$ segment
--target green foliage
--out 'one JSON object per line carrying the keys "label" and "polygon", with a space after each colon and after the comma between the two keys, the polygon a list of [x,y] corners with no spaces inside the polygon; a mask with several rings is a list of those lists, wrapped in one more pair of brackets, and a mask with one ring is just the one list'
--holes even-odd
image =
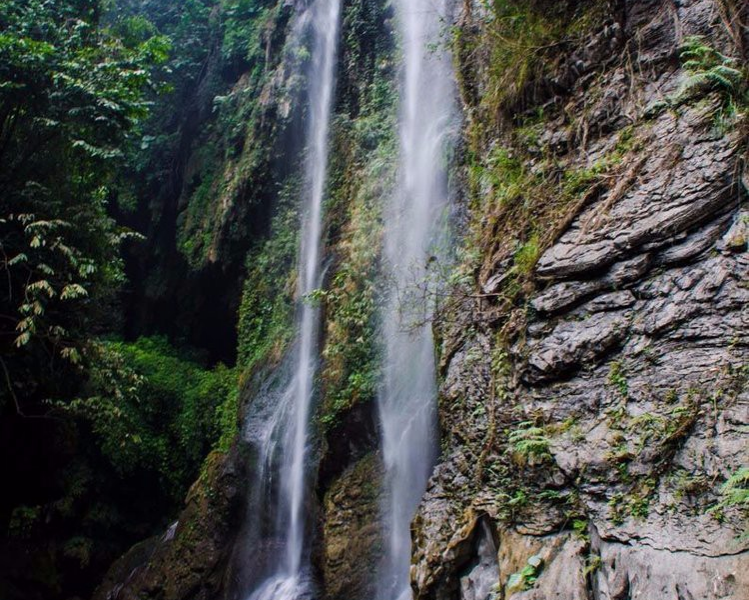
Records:
{"label": "green foliage", "polygon": [[508,441],[510,445],[510,451],[514,454],[523,459],[533,458],[540,459],[550,458],[549,445],[549,440],[544,429],[535,425],[531,420],[519,423],[516,430],[510,431],[508,437]]}
{"label": "green foliage", "polygon": [[[474,216],[470,233],[464,240],[463,259],[458,281],[470,281],[468,274],[478,274],[481,280],[495,274],[499,264],[512,259],[511,266],[503,275],[500,295],[508,301],[517,303],[523,292],[528,292],[533,284],[535,266],[544,251],[553,240],[559,222],[563,221],[570,210],[587,196],[599,190],[603,192],[603,182],[613,181],[611,174],[639,144],[631,129],[624,129],[620,134],[617,144],[611,151],[589,166],[566,167],[546,148],[543,160],[496,143],[483,159],[480,152],[468,153],[468,181],[474,201],[472,209]],[[621,194],[623,188],[610,193]]]}
{"label": "green foliage", "polygon": [[[238,423],[236,371],[220,365],[206,369],[197,354],[172,347],[162,338],[143,338],[131,343],[115,341],[87,343],[82,353],[82,364],[87,365],[84,385],[75,389],[79,399],[46,403],[55,419],[36,419],[31,424],[53,424],[57,433],[43,440],[46,453],[41,472],[56,468],[43,498],[25,488],[17,497],[8,538],[8,544],[22,544],[30,560],[47,559],[50,579],[63,588],[80,591],[79,597],[89,597],[100,572],[132,544],[158,532],[180,512],[188,488],[197,477],[206,454],[213,449],[225,452],[236,437]],[[36,567],[30,579],[34,586],[46,586],[48,581],[40,581]],[[94,574],[81,583],[78,576],[82,569]],[[25,573],[16,577],[24,581],[29,579]]]}
{"label": "green foliage", "polygon": [[531,238],[519,247],[514,256],[514,265],[518,272],[524,275],[530,275],[532,272],[541,254],[538,235],[534,234]]}
{"label": "green foliage", "polygon": [[[271,38],[257,14],[245,10],[251,3],[227,1],[227,13],[216,10],[220,0],[7,0],[0,3],[0,267],[3,283],[0,287],[0,418],[22,425],[3,441],[9,460],[28,472],[28,483],[7,496],[10,541],[28,543],[28,556],[41,557],[49,567],[25,569],[55,588],[54,597],[91,597],[91,586],[103,568],[134,541],[152,535],[176,514],[207,453],[214,448],[226,452],[236,436],[238,403],[236,372],[220,365],[209,369],[197,357],[170,347],[162,338],[142,339],[132,343],[95,341],[120,328],[119,289],[125,275],[119,245],[132,235],[114,221],[126,212],[129,225],[163,231],[163,198],[182,189],[180,174],[193,140],[189,127],[200,127],[195,113],[211,115],[210,97],[225,92],[252,57],[258,69],[240,101],[227,100],[215,110],[230,133],[219,132],[204,162],[221,165],[225,155],[237,155],[251,127],[237,106],[257,92]],[[210,209],[215,195],[211,186],[200,199]],[[255,28],[254,38],[242,41],[244,25]],[[246,181],[248,170],[236,170],[237,180]],[[199,177],[183,185],[188,194]],[[149,254],[161,256],[160,248],[149,247]],[[28,595],[48,597],[30,588]],[[67,570],[79,571],[66,581]]]}
{"label": "green foliage", "polygon": [[735,472],[725,483],[721,489],[723,497],[722,504],[725,506],[738,506],[744,508],[749,508],[749,467],[742,467]]}
{"label": "green foliage", "polygon": [[264,19],[269,2],[261,0],[221,0],[221,16],[223,29],[222,52],[225,59],[243,61],[253,57],[256,48],[261,47],[263,42],[261,38]]}
{"label": "green foliage", "polygon": [[603,563],[600,555],[596,554],[590,554],[586,557],[585,566],[583,572],[583,576],[587,578],[589,576],[595,573],[601,568]]}
{"label": "green foliage", "polygon": [[508,114],[521,108],[544,91],[542,83],[543,77],[554,69],[562,57],[562,50],[581,38],[582,33],[588,30],[604,9],[599,3],[589,2],[577,3],[536,0],[528,2],[513,0],[491,0],[484,14],[483,35],[481,39],[474,39],[464,33],[460,34],[457,43],[460,50],[467,51],[475,46],[480,47],[489,53],[489,64],[487,93],[481,96],[482,108],[495,117],[503,113]]}
{"label": "green foliage", "polygon": [[510,575],[506,584],[507,596],[508,597],[517,592],[525,591],[531,589],[535,584],[543,569],[544,563],[540,555],[533,555],[528,560],[525,566],[519,571]]}
{"label": "green foliage", "polygon": [[[219,23],[212,28],[212,35],[220,37],[222,43],[220,68],[224,79],[217,81],[219,73],[211,73],[214,94],[211,101],[212,118],[206,122],[193,157],[194,168],[187,182],[186,206],[178,220],[178,248],[194,268],[203,266],[224,236],[242,245],[253,236],[242,222],[243,211],[227,231],[223,221],[228,207],[240,205],[242,211],[261,203],[266,204],[277,194],[276,180],[269,176],[276,134],[283,131],[292,114],[280,107],[291,106],[303,80],[299,75],[306,57],[305,49],[295,41],[282,48],[284,15],[288,14],[289,5],[271,0],[220,0],[217,12]],[[282,60],[285,64],[284,71],[292,75],[273,89],[271,98],[267,86],[277,63]]]}
{"label": "green foliage", "polygon": [[630,499],[629,506],[630,513],[634,518],[644,519],[649,515],[649,506],[650,502],[648,497],[644,496],[635,496]]}
{"label": "green foliage", "polygon": [[583,519],[574,519],[572,525],[576,536],[581,539],[585,541],[589,541],[589,532],[588,534],[589,526],[588,521]]}
{"label": "green foliage", "polygon": [[656,478],[648,477],[638,479],[635,483],[626,493],[618,492],[610,497],[608,503],[610,520],[616,525],[622,525],[626,517],[630,516],[636,519],[645,519],[649,514],[651,500],[657,486]]}
{"label": "green foliage", "polygon": [[156,65],[163,62],[170,46],[165,38],[147,35],[147,28],[142,22],[140,36],[100,25],[98,1],[32,0],[0,3],[0,221],[3,279],[7,283],[0,292],[1,334],[4,340],[14,340],[15,349],[4,352],[3,365],[9,384],[2,396],[11,396],[19,413],[28,410],[29,396],[56,395],[59,384],[54,373],[80,369],[90,327],[104,319],[109,299],[122,282],[122,265],[118,255],[120,242],[126,235],[106,213],[111,184],[127,137],[148,113],[147,91],[157,88],[152,74]]}
{"label": "green foliage", "polygon": [[746,94],[746,70],[738,59],[725,56],[709,45],[705,39],[693,36],[686,39],[680,53],[683,68],[687,71],[688,77],[677,94],[677,98],[687,98],[697,93],[704,93],[708,91],[718,91],[726,102]]}
{"label": "green foliage", "polygon": [[[283,118],[278,112],[272,115],[273,129],[263,116],[283,102],[261,101],[263,88],[278,61],[294,52],[281,50],[284,16],[290,13],[290,6],[271,0],[117,0],[107,17],[117,24],[140,20],[144,14],[154,24],[158,32],[172,41],[173,51],[160,80],[163,87],[173,93],[155,100],[154,111],[127,148],[127,168],[121,173],[117,199],[120,209],[140,219],[152,219],[150,225],[157,227],[160,219],[173,220],[176,216],[162,209],[180,201],[175,248],[170,245],[168,252],[177,250],[188,260],[189,268],[200,269],[217,249],[218,241],[247,242],[250,219],[238,214],[230,227],[224,227],[225,211],[240,197],[242,209],[267,201],[266,194],[276,193],[267,173],[276,126],[281,131]],[[298,63],[290,59],[288,72],[293,72]],[[277,89],[274,93],[283,94],[285,90]],[[296,83],[302,78],[289,78]]]}
{"label": "green foliage", "polygon": [[708,477],[703,473],[690,473],[683,469],[679,469],[676,473],[671,476],[675,484],[675,490],[674,494],[677,500],[681,500],[687,498],[692,499],[708,491],[711,487],[711,483]]}
{"label": "green foliage", "polygon": [[23,538],[27,536],[33,527],[40,519],[42,511],[40,506],[24,506],[22,505],[15,508],[12,512],[9,523],[8,530],[9,535],[18,538]]}
{"label": "green foliage", "polygon": [[624,514],[623,507],[625,500],[623,493],[616,493],[611,497],[607,503],[610,510],[609,517],[614,525],[621,525],[624,521]]}
{"label": "green foliage", "polygon": [[626,399],[628,396],[629,390],[628,383],[623,365],[618,361],[611,362],[608,379],[609,384],[613,386],[618,390],[622,397]]}
{"label": "green foliage", "polygon": [[141,338],[134,343],[108,342],[98,346],[95,366],[80,399],[70,404],[70,410],[91,420],[94,432],[104,455],[119,474],[125,475],[138,471],[150,471],[156,474],[174,502],[179,502],[190,484],[196,477],[203,459],[213,447],[226,445],[236,432],[236,377],[234,371],[219,365],[210,370],[204,368],[191,356],[175,349],[163,338]]}
{"label": "green foliage", "polygon": [[[717,519],[722,522],[725,518],[725,513],[727,509],[738,509],[744,518],[749,517],[749,467],[742,466],[736,472],[731,475],[721,487],[721,491],[720,501],[710,509],[710,513]],[[744,537],[749,536],[749,530],[745,532]]]}
{"label": "green foliage", "polygon": [[279,358],[286,343],[290,340],[292,333],[293,297],[295,292],[296,274],[293,268],[298,254],[299,213],[296,207],[298,182],[293,180],[288,182],[281,194],[279,203],[272,221],[268,238],[258,242],[248,255],[246,263],[247,271],[239,313],[238,328],[238,364],[243,368],[248,369],[268,358]]}
{"label": "green foliage", "polygon": [[340,412],[362,400],[368,400],[374,397],[379,376],[377,355],[375,281],[377,276],[379,250],[378,239],[379,225],[377,221],[379,211],[375,201],[376,195],[366,196],[361,193],[355,198],[349,209],[350,218],[343,237],[336,248],[341,254],[341,260],[326,295],[326,307],[328,314],[326,343],[323,353],[325,362],[323,376],[326,387],[326,395],[321,420],[326,426],[334,422]]}
{"label": "green foliage", "polygon": [[[543,103],[559,91],[551,82],[565,57],[610,15],[606,4],[597,2],[570,2],[493,0],[472,14],[468,22],[482,21],[478,27],[456,27],[454,51],[462,67],[459,73],[464,100],[473,108],[467,134],[466,163],[473,219],[460,252],[462,263],[454,280],[468,290],[477,278],[480,287],[492,280],[492,294],[503,304],[519,306],[537,285],[534,273],[537,260],[559,234],[558,228],[588,196],[604,190],[614,179],[611,172],[628,150],[624,144],[593,165],[573,163],[564,157],[565,143],[551,145],[543,142],[542,134],[549,124],[561,116],[552,103]],[[574,138],[574,129],[571,123],[569,137]]]}
{"label": "green foliage", "polygon": [[[371,72],[371,81],[362,91],[357,115],[353,118],[349,115],[339,117],[334,125],[334,150],[331,168],[331,194],[327,209],[330,219],[331,254],[336,258],[334,271],[324,297],[327,323],[322,374],[324,397],[318,418],[325,428],[333,425],[343,412],[358,403],[373,400],[379,380],[378,298],[374,284],[380,276],[381,218],[382,199],[392,192],[395,180],[395,159],[397,155],[396,94],[387,62],[382,61],[381,68]],[[350,41],[354,55],[367,40]],[[355,12],[367,8],[357,4],[350,9]]]}
{"label": "green foliage", "polygon": [[134,183],[136,191],[152,182],[162,184],[167,171],[163,162],[173,160],[181,136],[175,129],[179,123],[174,114],[187,108],[182,104],[199,83],[212,45],[206,42],[215,36],[211,13],[217,0],[118,0],[111,4],[105,19],[112,24],[112,28],[131,38],[140,39],[151,32],[171,42],[172,50],[164,67],[157,75],[160,89],[170,93],[157,96],[152,93],[148,98],[153,104],[149,119],[142,124],[127,151],[127,169],[123,175],[133,179],[119,190],[121,204]]}
{"label": "green foliage", "polygon": [[215,449],[223,453],[227,453],[237,438],[237,434],[239,425],[239,411],[240,407],[239,400],[240,397],[239,388],[233,381],[229,388],[224,401],[216,407],[217,427],[218,433],[220,434],[214,445]]}
{"label": "green foliage", "polygon": [[495,202],[501,205],[516,201],[524,193],[529,176],[522,162],[506,148],[498,147],[491,152],[486,161],[485,167],[474,165],[474,169],[479,179],[480,187],[485,188],[490,187],[494,193],[493,197]]}
{"label": "green foliage", "polygon": [[715,93],[719,96],[721,105],[717,115],[718,124],[735,121],[736,117],[745,112],[749,104],[749,72],[740,59],[724,55],[711,46],[706,39],[698,36],[691,36],[686,39],[680,51],[680,57],[686,76],[678,90],[664,100],[655,103],[647,109],[646,115],[652,117],[668,108],[676,108],[682,105],[695,102],[710,93]]}

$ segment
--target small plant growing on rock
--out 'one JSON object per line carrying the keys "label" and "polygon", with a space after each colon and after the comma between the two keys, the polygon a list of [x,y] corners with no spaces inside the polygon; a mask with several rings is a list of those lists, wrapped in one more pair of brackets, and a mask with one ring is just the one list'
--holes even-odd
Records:
{"label": "small plant growing on rock", "polygon": [[618,390],[623,397],[628,397],[628,384],[622,363],[618,361],[615,361],[611,363],[608,382]]}
{"label": "small plant growing on rock", "polygon": [[[720,523],[725,519],[725,510],[729,508],[738,508],[742,513],[744,517],[749,516],[749,467],[741,467],[725,482],[721,488],[721,501],[709,511]],[[744,532],[744,537],[749,536],[749,530]]]}
{"label": "small plant growing on rock", "polygon": [[519,247],[514,256],[514,264],[516,269],[523,275],[530,275],[539,259],[541,254],[538,235],[533,235],[530,239]]}
{"label": "small plant growing on rock", "polygon": [[702,494],[709,490],[711,486],[708,477],[703,473],[690,475],[686,471],[682,471],[676,476],[675,489],[674,493],[677,500],[681,500],[687,498],[693,498]]}
{"label": "small plant growing on rock", "polygon": [[584,519],[574,519],[572,525],[573,530],[576,536],[580,539],[584,541],[589,541],[588,525],[588,521]]}
{"label": "small plant growing on rock", "polygon": [[725,56],[707,44],[702,37],[689,37],[685,42],[680,54],[683,63],[683,67],[689,75],[677,95],[677,99],[690,97],[697,93],[709,91],[718,91],[729,99],[741,93],[745,82],[745,75],[742,71],[738,59]]}
{"label": "small plant growing on rock", "polygon": [[525,591],[531,589],[535,584],[543,568],[544,562],[540,555],[533,555],[528,560],[525,566],[519,571],[511,575],[508,579],[506,587],[506,597],[509,597],[515,593]]}
{"label": "small plant growing on rock", "polygon": [[511,453],[522,462],[532,459],[544,460],[551,457],[549,450],[549,439],[546,437],[544,429],[537,426],[531,421],[526,421],[519,424],[517,429],[509,434],[508,438]]}
{"label": "small plant growing on rock", "polygon": [[600,556],[596,554],[591,554],[586,558],[585,565],[583,572],[583,576],[587,578],[590,575],[594,573],[601,568],[602,564],[602,560]]}
{"label": "small plant growing on rock", "polygon": [[722,488],[723,499],[723,503],[728,506],[739,506],[749,508],[749,467],[742,467],[726,481]]}
{"label": "small plant growing on rock", "polygon": [[617,493],[610,498],[607,504],[610,510],[609,517],[612,523],[617,526],[623,524],[624,520],[623,506],[624,504],[624,495],[620,493]]}
{"label": "small plant growing on rock", "polygon": [[643,519],[647,517],[649,513],[649,505],[650,503],[648,498],[644,496],[634,495],[628,503],[631,515],[636,518]]}
{"label": "small plant growing on rock", "polygon": [[713,92],[719,93],[723,108],[729,107],[731,113],[737,112],[736,107],[747,103],[747,73],[739,59],[724,55],[708,44],[705,39],[698,36],[692,36],[685,40],[680,53],[683,68],[688,75],[676,93],[648,108],[646,112],[649,116],[654,116],[668,108],[675,108]]}

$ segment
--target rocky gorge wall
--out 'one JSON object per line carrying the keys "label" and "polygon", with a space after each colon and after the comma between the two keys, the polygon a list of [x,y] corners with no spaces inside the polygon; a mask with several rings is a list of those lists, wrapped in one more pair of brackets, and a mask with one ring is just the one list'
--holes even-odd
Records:
{"label": "rocky gorge wall", "polygon": [[[749,396],[746,391],[747,324],[747,113],[746,92],[747,7],[736,1],[619,0],[608,2],[498,2],[490,6],[465,0],[451,36],[463,112],[462,143],[455,149],[459,264],[441,276],[450,295],[441,299],[435,329],[439,347],[441,456],[413,525],[412,585],[417,599],[738,599],[749,596],[745,507],[730,500],[731,480],[746,488],[741,469],[749,463]],[[314,559],[324,599],[371,600],[381,544],[378,521],[381,469],[374,397],[377,379],[376,278],[379,272],[382,198],[391,191],[395,176],[398,60],[390,4],[376,0],[345,2],[332,149],[326,249],[328,271],[320,298],[325,320],[318,415],[320,473],[311,507],[318,521]],[[240,435],[230,452],[212,454],[172,533],[135,548],[114,567],[95,598],[214,599],[233,597],[234,555],[243,516],[248,460]],[[247,240],[247,268],[239,327],[239,361],[246,368],[241,396],[247,411],[263,371],[280,361],[286,342],[294,285],[295,209],[282,190],[273,201],[267,240]],[[269,116],[280,106],[291,116],[289,62],[272,62],[260,96]],[[249,137],[236,163],[244,163],[264,140],[262,132]],[[236,180],[243,190],[269,174],[246,169]],[[245,214],[239,194],[226,214]],[[274,188],[293,189],[293,173]]]}
{"label": "rocky gorge wall", "polygon": [[465,13],[463,57],[472,56],[473,72],[462,82],[473,146],[480,159],[466,177],[475,179],[469,244],[479,248],[472,272],[478,274],[478,288],[456,293],[443,314],[440,407],[444,450],[414,524],[413,583],[417,599],[479,598],[482,585],[501,598],[630,599],[742,598],[748,596],[746,525],[740,507],[724,503],[721,485],[747,465],[749,400],[746,389],[747,327],[746,117],[727,117],[732,91],[706,83],[714,66],[745,65],[746,6],[710,1],[627,1],[611,3],[584,21],[580,7],[560,16],[566,36],[556,39],[552,66],[499,110],[510,108],[500,128],[486,134],[485,102],[491,55],[474,60],[487,29],[477,6]]}

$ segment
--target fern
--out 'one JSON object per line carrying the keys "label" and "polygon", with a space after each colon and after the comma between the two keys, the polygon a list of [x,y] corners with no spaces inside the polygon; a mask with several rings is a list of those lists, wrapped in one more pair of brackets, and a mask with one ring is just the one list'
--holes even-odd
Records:
{"label": "fern", "polygon": [[691,37],[686,40],[680,54],[682,66],[688,75],[675,96],[669,99],[669,104],[677,106],[686,102],[697,96],[713,91],[721,93],[722,98],[725,103],[733,101],[746,95],[746,73],[737,59],[726,56],[705,43],[704,39],[699,37]]}
{"label": "fern", "polygon": [[508,440],[513,452],[524,457],[545,457],[550,455],[549,450],[549,441],[545,434],[544,429],[536,426],[530,421],[519,423],[519,429],[509,433]]}
{"label": "fern", "polygon": [[730,506],[737,506],[745,508],[749,508],[749,467],[742,467],[727,480],[723,485],[721,490],[723,498],[720,505],[725,507]]}

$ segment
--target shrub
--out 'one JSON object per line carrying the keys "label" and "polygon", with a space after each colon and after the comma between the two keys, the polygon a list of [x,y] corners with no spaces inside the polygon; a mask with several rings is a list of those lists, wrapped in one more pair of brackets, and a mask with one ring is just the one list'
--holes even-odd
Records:
{"label": "shrub", "polygon": [[195,355],[172,347],[163,337],[139,338],[136,342],[107,342],[98,346],[97,366],[92,373],[81,400],[74,401],[70,407],[91,421],[95,435],[104,455],[119,474],[126,475],[142,470],[154,473],[165,487],[174,501],[180,501],[187,488],[197,475],[202,461],[211,449],[221,444],[225,449],[236,430],[236,373],[221,364],[209,369],[202,366]]}

